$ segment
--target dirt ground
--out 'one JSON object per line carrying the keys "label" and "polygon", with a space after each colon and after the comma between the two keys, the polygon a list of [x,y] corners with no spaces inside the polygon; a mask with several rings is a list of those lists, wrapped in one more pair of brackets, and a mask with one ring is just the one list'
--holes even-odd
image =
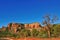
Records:
{"label": "dirt ground", "polygon": [[60,38],[20,38],[16,39],[14,38],[11,40],[60,40]]}

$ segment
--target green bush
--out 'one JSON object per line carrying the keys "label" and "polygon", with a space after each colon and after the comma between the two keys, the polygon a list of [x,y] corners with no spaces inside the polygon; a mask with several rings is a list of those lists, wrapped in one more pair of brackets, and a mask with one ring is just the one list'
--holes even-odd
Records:
{"label": "green bush", "polygon": [[11,35],[12,34],[8,31],[3,31],[1,32],[0,33],[0,37],[10,37]]}
{"label": "green bush", "polygon": [[55,26],[51,28],[51,37],[60,37],[60,25],[55,25]]}
{"label": "green bush", "polygon": [[18,37],[29,37],[31,33],[30,34],[30,30],[23,29],[18,33]]}
{"label": "green bush", "polygon": [[47,38],[48,36],[47,32],[43,30],[41,30],[38,35],[38,37],[43,38]]}
{"label": "green bush", "polygon": [[37,37],[39,33],[40,32],[35,29],[32,29],[31,34],[32,37]]}

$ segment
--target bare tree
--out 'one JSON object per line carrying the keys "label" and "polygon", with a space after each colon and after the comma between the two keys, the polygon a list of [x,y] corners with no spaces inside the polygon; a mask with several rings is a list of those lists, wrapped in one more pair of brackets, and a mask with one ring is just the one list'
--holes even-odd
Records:
{"label": "bare tree", "polygon": [[49,38],[51,35],[51,31],[50,33],[51,27],[50,29],[51,24],[55,22],[57,19],[58,21],[58,17],[56,16],[51,17],[51,15],[47,14],[45,16],[44,14],[43,20],[44,18],[43,25],[44,25],[48,28],[46,28],[48,35]]}

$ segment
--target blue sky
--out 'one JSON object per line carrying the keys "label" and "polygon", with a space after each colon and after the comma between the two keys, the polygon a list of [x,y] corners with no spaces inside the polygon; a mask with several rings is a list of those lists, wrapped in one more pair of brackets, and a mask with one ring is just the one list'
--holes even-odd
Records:
{"label": "blue sky", "polygon": [[[25,23],[29,23],[36,22],[42,23],[42,16],[47,13],[50,13],[52,15],[58,15],[56,16],[60,17],[60,0],[0,0],[0,27],[4,25],[4,26],[11,22]],[[60,21],[59,19],[57,22],[58,24]]]}

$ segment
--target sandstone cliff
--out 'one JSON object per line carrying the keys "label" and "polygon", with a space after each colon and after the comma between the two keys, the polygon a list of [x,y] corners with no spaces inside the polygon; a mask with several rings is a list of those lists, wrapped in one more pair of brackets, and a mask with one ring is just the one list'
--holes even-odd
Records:
{"label": "sandstone cliff", "polygon": [[17,32],[17,28],[23,29],[24,28],[30,29],[35,28],[36,29],[42,26],[40,24],[36,22],[37,23],[26,24],[16,23],[12,23],[8,24],[7,28],[8,26],[8,30],[12,31],[13,29],[13,32],[17,33],[15,32]]}

